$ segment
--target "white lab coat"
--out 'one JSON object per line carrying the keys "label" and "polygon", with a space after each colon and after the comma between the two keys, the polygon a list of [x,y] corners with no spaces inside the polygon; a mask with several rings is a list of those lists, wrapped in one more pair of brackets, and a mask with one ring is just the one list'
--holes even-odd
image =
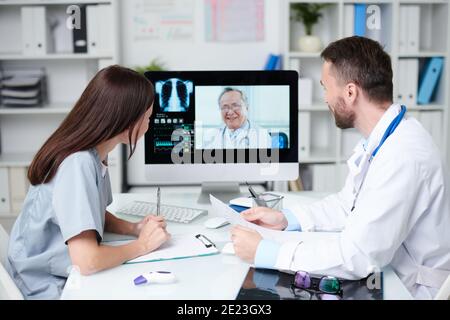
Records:
{"label": "white lab coat", "polygon": [[[337,241],[306,241],[302,243],[288,242],[281,246],[275,267],[279,269],[301,270],[351,279],[362,278],[389,264],[394,270],[415,298],[432,298],[450,271],[450,219],[449,186],[439,152],[429,135],[417,120],[406,115],[394,132],[385,142],[369,165],[368,159],[379,143],[387,127],[400,111],[400,105],[392,105],[385,113],[376,126],[368,139],[365,151],[361,141],[357,146],[354,154],[347,162],[350,171],[344,187],[340,192],[308,206],[296,206],[289,208],[296,216],[303,231],[341,231]],[[355,205],[355,209],[351,212],[354,199],[354,190],[358,190],[365,175],[365,179]]]}
{"label": "white lab coat", "polygon": [[204,141],[211,141],[205,143],[204,149],[271,149],[271,138],[267,130],[259,127],[247,120],[245,128],[240,128],[235,141],[232,141],[229,134],[229,129],[225,126],[221,128],[208,131],[207,134],[215,136],[211,139],[204,139]]}

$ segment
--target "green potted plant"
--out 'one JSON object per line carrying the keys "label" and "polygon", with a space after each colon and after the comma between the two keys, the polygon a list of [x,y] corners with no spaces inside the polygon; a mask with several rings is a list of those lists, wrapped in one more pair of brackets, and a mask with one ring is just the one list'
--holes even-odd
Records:
{"label": "green potted plant", "polygon": [[290,6],[293,13],[292,18],[296,21],[303,23],[305,30],[306,35],[300,37],[299,42],[299,46],[301,51],[308,52],[319,52],[322,48],[322,43],[321,39],[313,34],[313,29],[314,25],[318,23],[322,15],[321,11],[326,7],[330,5],[325,3],[295,3]]}
{"label": "green potted plant", "polygon": [[143,74],[147,71],[165,71],[166,69],[166,67],[164,63],[162,62],[157,58],[152,60],[151,60],[149,64],[145,66],[139,66],[135,67],[135,71],[136,71],[141,74]]}

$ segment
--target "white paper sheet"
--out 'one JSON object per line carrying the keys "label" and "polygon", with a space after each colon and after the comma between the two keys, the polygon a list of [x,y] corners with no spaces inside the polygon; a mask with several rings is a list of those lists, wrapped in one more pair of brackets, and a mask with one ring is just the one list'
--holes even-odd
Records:
{"label": "white paper sheet", "polygon": [[268,229],[247,221],[237,212],[221,201],[210,194],[210,200],[216,215],[226,218],[232,225],[240,225],[254,230],[260,233],[261,236],[265,239],[275,241],[279,243],[290,241],[300,241],[328,240],[332,241],[338,239],[340,233],[326,232],[309,232],[287,231],[280,231]]}

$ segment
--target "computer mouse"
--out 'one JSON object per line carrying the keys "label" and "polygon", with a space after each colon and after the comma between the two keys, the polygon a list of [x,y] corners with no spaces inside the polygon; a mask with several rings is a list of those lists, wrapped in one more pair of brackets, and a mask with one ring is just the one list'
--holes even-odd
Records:
{"label": "computer mouse", "polygon": [[233,243],[231,242],[229,242],[225,244],[221,251],[224,254],[228,254],[233,255],[235,254],[234,247]]}
{"label": "computer mouse", "polygon": [[205,221],[204,224],[205,227],[211,229],[215,229],[226,225],[229,224],[229,223],[226,218],[222,217],[214,217]]}

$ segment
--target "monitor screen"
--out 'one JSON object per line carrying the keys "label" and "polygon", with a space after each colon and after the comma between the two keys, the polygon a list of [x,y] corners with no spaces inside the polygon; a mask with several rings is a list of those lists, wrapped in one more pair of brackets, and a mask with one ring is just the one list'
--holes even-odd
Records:
{"label": "monitor screen", "polygon": [[197,163],[209,163],[208,159],[220,163],[248,163],[260,163],[276,154],[278,162],[297,162],[298,90],[298,74],[293,71],[202,71],[162,72],[146,72],[146,76],[155,86],[155,97],[149,129],[145,136],[145,164]]}

